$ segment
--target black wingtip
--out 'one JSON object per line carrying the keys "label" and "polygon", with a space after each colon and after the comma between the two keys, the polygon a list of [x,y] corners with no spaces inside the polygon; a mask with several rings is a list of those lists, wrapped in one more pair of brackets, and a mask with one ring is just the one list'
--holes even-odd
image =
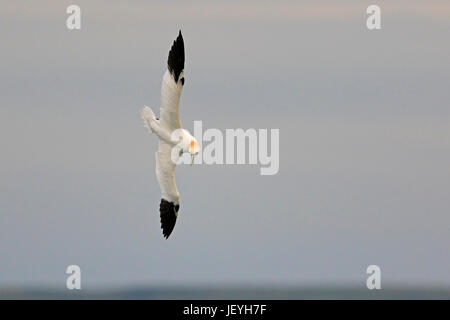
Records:
{"label": "black wingtip", "polygon": [[167,239],[171,234],[174,228],[176,222],[177,216],[177,214],[179,210],[179,205],[176,205],[172,202],[170,202],[164,199],[161,199],[160,208],[161,227],[163,234],[163,236]]}
{"label": "black wingtip", "polygon": [[180,74],[184,68],[185,58],[184,46],[184,42],[180,29],[178,36],[174,42],[169,53],[168,60],[168,68],[175,80],[175,82],[179,82],[178,81]]}

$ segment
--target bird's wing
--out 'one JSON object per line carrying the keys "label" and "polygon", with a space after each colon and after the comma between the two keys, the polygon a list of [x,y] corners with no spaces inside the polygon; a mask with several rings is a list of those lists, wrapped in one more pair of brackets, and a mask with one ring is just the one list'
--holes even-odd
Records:
{"label": "bird's wing", "polygon": [[178,213],[179,207],[179,195],[174,176],[176,165],[171,158],[171,153],[172,147],[161,139],[159,142],[159,148],[156,154],[156,174],[160,187],[162,195],[160,206],[161,227],[163,232],[164,237],[168,238],[174,228]]}
{"label": "bird's wing", "polygon": [[182,37],[181,30],[176,40],[174,41],[168,57],[168,68],[163,77],[161,92],[160,124],[171,133],[176,129],[181,128],[181,124],[179,116],[179,103],[184,82],[184,67],[185,57],[183,37]]}

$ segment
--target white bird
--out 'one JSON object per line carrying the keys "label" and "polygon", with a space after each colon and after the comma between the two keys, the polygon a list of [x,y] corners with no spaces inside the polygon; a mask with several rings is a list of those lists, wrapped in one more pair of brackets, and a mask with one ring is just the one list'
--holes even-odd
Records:
{"label": "white bird", "polygon": [[167,239],[173,231],[180,207],[179,194],[175,181],[174,174],[178,157],[185,153],[190,153],[193,162],[195,156],[200,150],[199,144],[193,136],[186,130],[182,128],[179,116],[179,103],[183,86],[185,82],[184,73],[184,64],[185,58],[183,37],[180,30],[178,37],[174,42],[168,56],[168,68],[163,77],[161,92],[160,118],[156,118],[154,113],[150,108],[146,106],[142,109],[141,114],[145,127],[147,127],[150,133],[155,133],[159,139],[159,147],[156,153],[156,174],[162,194],[160,206],[160,211],[161,225],[163,236]]}

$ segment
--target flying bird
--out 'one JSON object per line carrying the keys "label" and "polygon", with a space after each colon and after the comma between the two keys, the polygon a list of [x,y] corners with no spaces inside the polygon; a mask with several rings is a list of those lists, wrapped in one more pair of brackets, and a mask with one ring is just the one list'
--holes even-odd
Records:
{"label": "flying bird", "polygon": [[180,202],[179,193],[175,181],[175,171],[177,160],[184,153],[189,153],[193,162],[200,149],[198,142],[188,131],[182,128],[179,115],[179,103],[183,87],[185,83],[184,70],[185,55],[183,38],[180,30],[178,35],[171,48],[168,56],[167,69],[162,80],[161,95],[160,116],[158,119],[150,107],[146,106],[141,110],[141,115],[144,122],[144,126],[148,129],[150,134],[155,133],[159,139],[158,151],[156,153],[156,175],[162,193],[160,205],[160,213],[161,225],[163,236],[167,239],[173,231],[178,215],[180,207]]}

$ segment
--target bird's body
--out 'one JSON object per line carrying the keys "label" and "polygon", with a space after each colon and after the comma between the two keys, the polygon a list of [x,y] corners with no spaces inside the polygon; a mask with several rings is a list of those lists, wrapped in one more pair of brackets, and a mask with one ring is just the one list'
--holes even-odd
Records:
{"label": "bird's body", "polygon": [[155,133],[159,139],[158,151],[156,153],[156,174],[160,187],[162,193],[160,207],[161,226],[164,237],[168,238],[173,230],[177,218],[180,205],[179,193],[176,185],[174,176],[177,160],[180,155],[187,152],[194,156],[199,152],[199,145],[193,136],[186,130],[182,128],[179,116],[179,103],[184,82],[184,41],[180,32],[169,53],[168,62],[168,68],[163,77],[161,92],[161,96],[160,119],[156,118],[154,112],[148,107],[144,107],[141,112],[144,123],[151,133]]}

